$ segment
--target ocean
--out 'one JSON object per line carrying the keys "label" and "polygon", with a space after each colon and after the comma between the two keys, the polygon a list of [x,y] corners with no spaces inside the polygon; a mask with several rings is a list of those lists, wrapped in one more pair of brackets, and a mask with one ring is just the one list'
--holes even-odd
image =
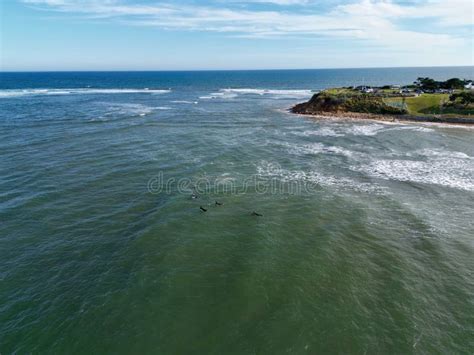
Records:
{"label": "ocean", "polygon": [[350,354],[472,353],[474,342],[474,129],[460,126],[366,121],[319,120],[287,113],[292,104],[308,100],[315,91],[334,86],[408,84],[420,77],[474,79],[474,67],[271,71],[0,73],[0,353],[133,354],[286,354],[345,353]]}

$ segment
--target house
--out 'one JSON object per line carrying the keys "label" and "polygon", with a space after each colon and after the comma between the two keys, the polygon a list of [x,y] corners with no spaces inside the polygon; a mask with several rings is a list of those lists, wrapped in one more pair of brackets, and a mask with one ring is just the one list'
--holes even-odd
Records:
{"label": "house", "polygon": [[464,87],[465,89],[472,90],[474,89],[473,82],[471,82],[467,83]]}
{"label": "house", "polygon": [[366,86],[358,86],[356,89],[361,92],[364,93],[374,93],[374,88]]}
{"label": "house", "polygon": [[435,92],[433,93],[440,94],[451,94],[455,91],[451,89],[437,89],[433,91]]}

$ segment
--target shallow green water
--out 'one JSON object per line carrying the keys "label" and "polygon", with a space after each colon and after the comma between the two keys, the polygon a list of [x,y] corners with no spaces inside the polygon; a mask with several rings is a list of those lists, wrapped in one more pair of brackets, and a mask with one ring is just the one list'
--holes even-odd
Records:
{"label": "shallow green water", "polygon": [[[288,114],[282,109],[305,98],[307,86],[283,88],[291,92],[224,91],[200,86],[194,89],[172,88],[172,92],[112,94],[108,93],[26,96],[2,100],[0,207],[0,353],[28,353],[297,354],[310,353],[471,353],[474,346],[474,224],[473,217],[474,165],[473,130],[464,128],[420,125],[393,125],[370,122],[317,121]],[[158,178],[175,180],[168,190],[156,191]],[[193,186],[177,186],[179,178],[192,183],[199,198],[192,199]],[[223,190],[223,186],[233,186],[235,191]],[[264,216],[251,216],[252,210]]]}

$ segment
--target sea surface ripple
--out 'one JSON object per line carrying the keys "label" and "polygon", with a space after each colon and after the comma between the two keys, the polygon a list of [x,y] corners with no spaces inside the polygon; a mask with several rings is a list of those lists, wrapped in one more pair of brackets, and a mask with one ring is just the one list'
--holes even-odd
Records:
{"label": "sea surface ripple", "polygon": [[391,124],[367,121],[319,120],[288,114],[287,108],[326,87],[365,84],[406,84],[420,76],[473,78],[473,68],[395,69],[221,72],[107,73],[0,73],[0,353],[176,353],[296,354],[309,353],[471,353],[474,346],[474,130],[464,127],[421,124]]}

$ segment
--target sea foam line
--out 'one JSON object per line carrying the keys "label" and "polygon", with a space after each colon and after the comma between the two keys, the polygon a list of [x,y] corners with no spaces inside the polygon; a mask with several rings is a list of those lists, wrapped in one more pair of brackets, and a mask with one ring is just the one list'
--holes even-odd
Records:
{"label": "sea foam line", "polygon": [[141,93],[158,94],[162,94],[171,92],[171,89],[150,89],[146,88],[142,89],[120,89],[116,88],[112,89],[83,88],[64,88],[62,89],[57,88],[53,89],[10,89],[0,90],[0,98],[6,98],[27,96],[50,95],[63,95],[86,94],[134,94]]}
{"label": "sea foam line", "polygon": [[266,95],[271,95],[294,96],[307,96],[313,93],[311,90],[303,89],[295,89],[291,90],[291,89],[286,90],[268,89],[264,89],[242,88],[229,88],[227,89],[221,89],[220,91],[225,93],[248,94],[261,95],[259,96]]}
{"label": "sea foam line", "polygon": [[287,170],[282,168],[279,164],[275,164],[264,161],[257,166],[257,175],[259,178],[276,179],[287,183],[304,182],[326,187],[331,187],[344,190],[352,190],[358,192],[379,194],[386,194],[389,192],[383,187],[372,183],[360,182],[348,177],[329,175],[313,170],[306,171],[302,170]]}
{"label": "sea foam line", "polygon": [[209,95],[201,96],[200,99],[231,99],[241,95],[271,96],[275,97],[292,98],[304,98],[309,97],[315,93],[311,90],[303,89],[289,89],[285,90],[271,89],[243,88],[227,88],[225,89],[221,89],[217,92],[210,93]]}
{"label": "sea foam line", "polygon": [[386,180],[391,180],[436,185],[468,191],[474,191],[474,166],[472,157],[462,152],[457,152],[443,151],[435,149],[426,149],[406,154],[407,157],[417,156],[426,158],[422,160],[402,159],[375,159],[369,163],[356,166],[351,166],[351,170],[364,173],[374,178],[378,178]]}
{"label": "sea foam line", "polygon": [[175,100],[171,101],[171,103],[182,104],[198,104],[198,101],[194,101],[182,100]]}

